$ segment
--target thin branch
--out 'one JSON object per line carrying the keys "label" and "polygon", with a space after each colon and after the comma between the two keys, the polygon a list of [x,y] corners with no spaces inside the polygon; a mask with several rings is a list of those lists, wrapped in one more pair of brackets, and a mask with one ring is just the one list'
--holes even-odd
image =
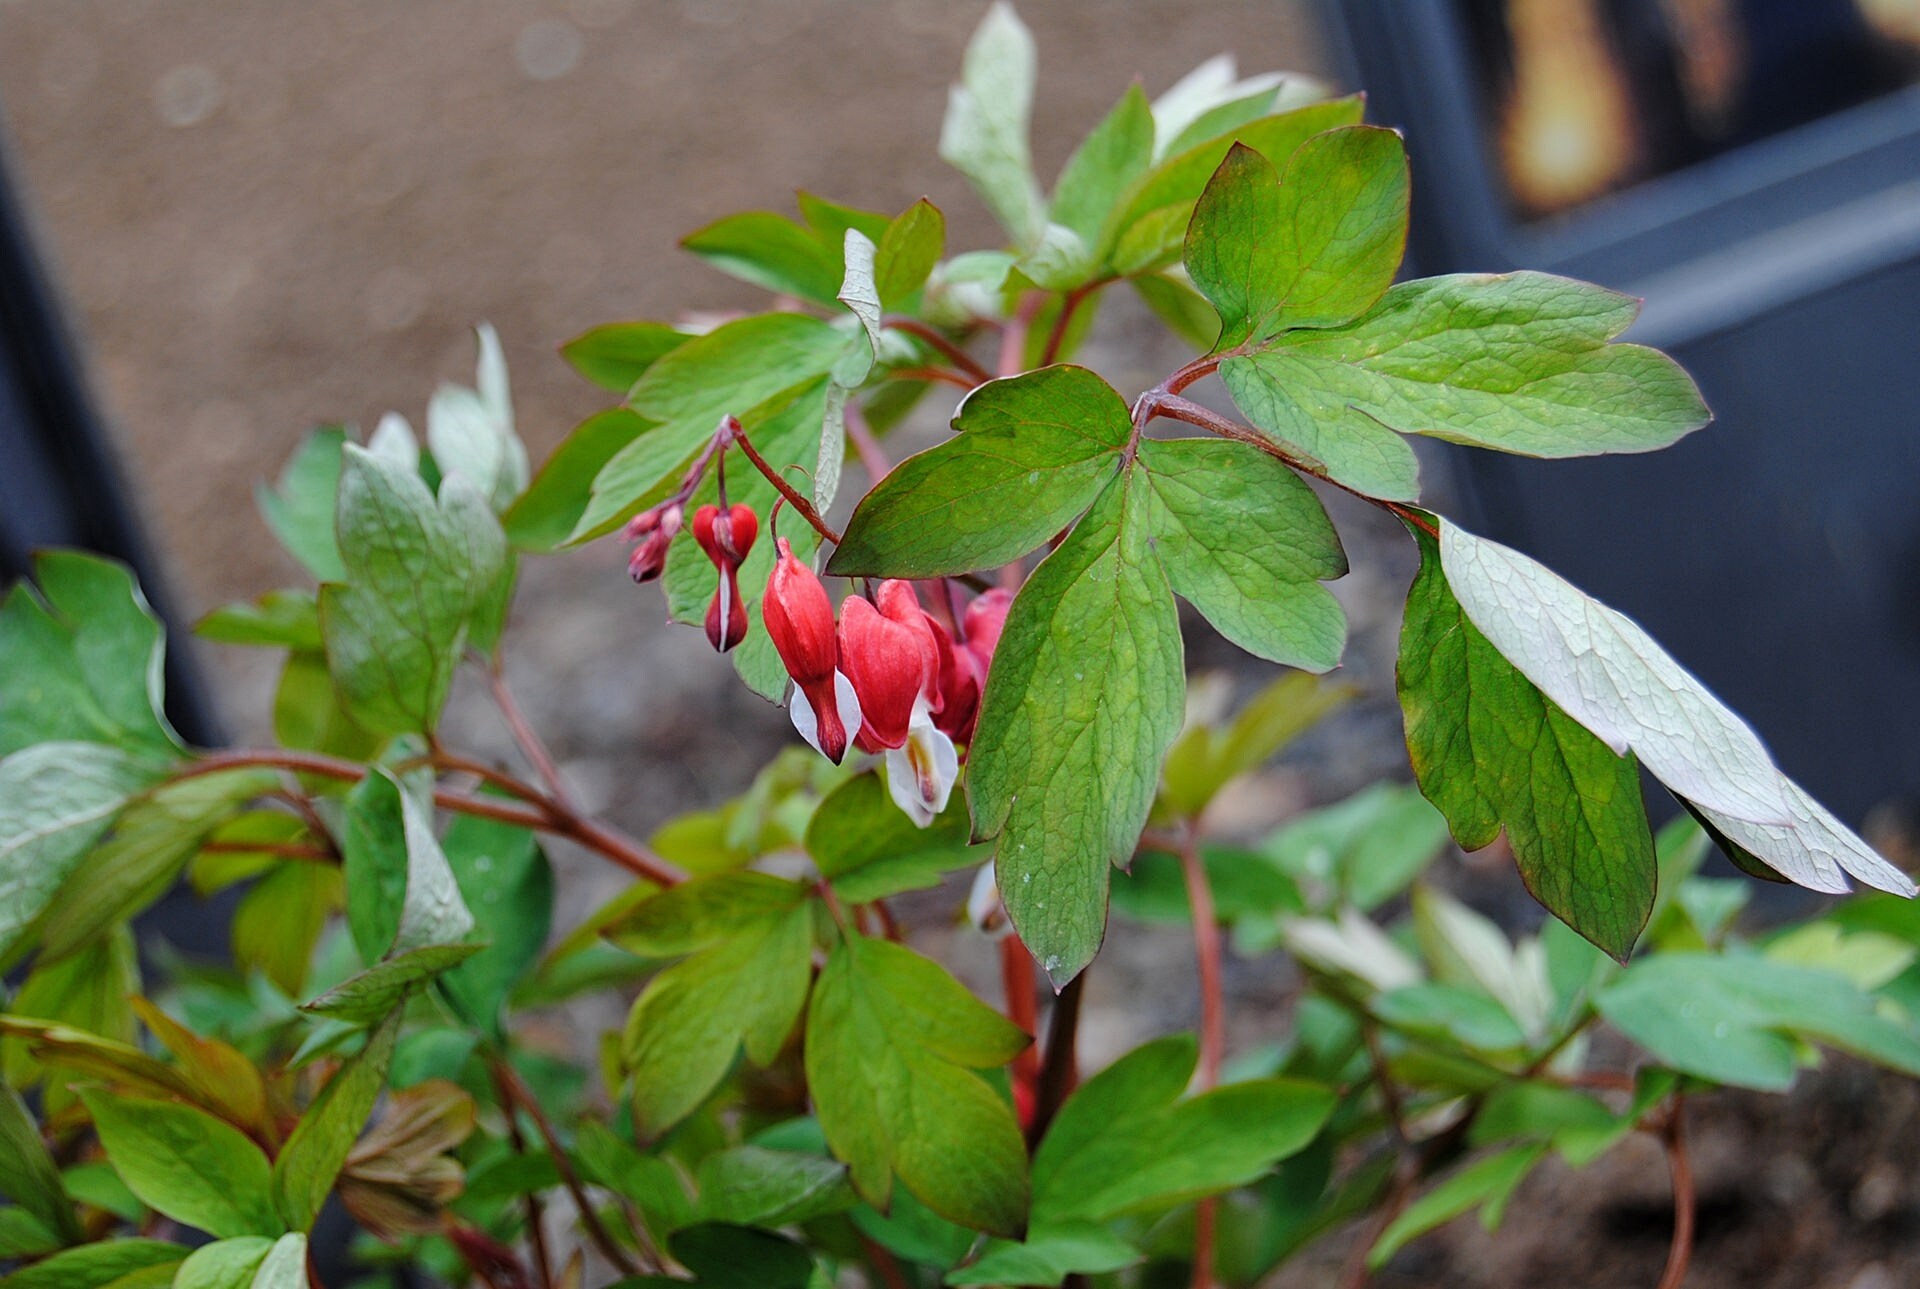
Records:
{"label": "thin branch", "polygon": [[437,749],[430,754],[401,764],[398,769],[409,769],[416,765],[426,765],[443,772],[467,774],[524,802],[540,806],[546,799],[539,791],[504,771],[473,758]]}
{"label": "thin branch", "polygon": [[[1218,1086],[1224,1057],[1224,999],[1221,964],[1221,938],[1211,886],[1198,843],[1198,827],[1190,822],[1185,828],[1179,853],[1189,900],[1194,933],[1201,1001],[1201,1044],[1198,1085],[1203,1092]],[[1191,1289],[1213,1289],[1214,1238],[1217,1220],[1217,1197],[1209,1196],[1196,1204]]]}
{"label": "thin branch", "polygon": [[763,476],[821,537],[836,544],[840,543],[840,535],[826,523],[811,503],[779,474],[755,449],[737,420],[729,416],[723,419],[723,423],[730,431],[734,443]]}
{"label": "thin branch", "polygon": [[844,424],[847,437],[852,443],[872,484],[877,484],[891,471],[892,465],[860,408],[850,401],[844,409]]}
{"label": "thin branch", "polygon": [[994,377],[961,347],[934,327],[918,319],[901,316],[891,316],[883,319],[883,326],[916,337],[941,354],[961,372],[974,378],[976,384],[989,382]]}
{"label": "thin branch", "polygon": [[497,651],[493,662],[486,670],[491,694],[508,725],[516,743],[554,799],[570,811],[577,813],[577,806],[565,785],[551,754],[520,708],[506,680]]}
{"label": "thin branch", "polygon": [[999,376],[1003,378],[1019,374],[1026,369],[1025,351],[1032,326],[1047,296],[1038,292],[1030,292],[1021,299],[1012,318],[1002,332],[997,364]]}
{"label": "thin branch", "polygon": [[1042,1139],[1048,1127],[1077,1082],[1077,1030],[1087,971],[1083,969],[1059,993],[1050,1018],[1046,1049],[1036,1091],[1035,1110],[1026,1134],[1030,1149]]}
{"label": "thin branch", "polygon": [[583,1185],[554,1129],[531,1092],[504,1057],[495,1057],[490,1063],[509,1118],[513,1116],[516,1105],[527,1113],[546,1145],[564,1186],[574,1201],[589,1237],[602,1255],[625,1275],[638,1275],[641,1269],[622,1247],[613,1241],[587,1196]]}
{"label": "thin branch", "polygon": [[[544,1230],[544,1207],[537,1191],[529,1190],[524,1197],[530,1243],[536,1272],[542,1289],[554,1289],[551,1255]],[[503,1060],[494,1064],[490,1072],[504,1112],[509,1142],[516,1155],[528,1155],[527,1144],[514,1110],[515,1098],[504,1069],[506,1064]]]}
{"label": "thin branch", "polygon": [[1411,1140],[1408,1132],[1404,1106],[1398,1089],[1390,1077],[1388,1063],[1376,1028],[1370,1020],[1362,1023],[1362,1033],[1384,1109],[1398,1144],[1404,1150],[1410,1146]]}
{"label": "thin branch", "polygon": [[[438,808],[515,825],[572,840],[641,877],[661,885],[675,885],[687,875],[666,860],[596,820],[576,813],[527,785],[517,784],[520,796],[534,805],[522,806],[442,789],[435,790],[432,800]],[[274,768],[355,783],[369,772],[368,766],[323,754],[275,748],[271,749],[236,749],[211,753],[176,771],[170,782],[241,768]]]}
{"label": "thin branch", "polygon": [[1085,284],[1072,290],[1065,295],[1043,348],[1039,363],[1042,367],[1051,365],[1057,360],[1062,349],[1072,321],[1080,306],[1096,292],[1114,279],[1107,277]]}
{"label": "thin branch", "polygon": [[[1003,986],[1007,1016],[1012,1023],[1037,1040],[1039,1029],[1036,996],[1037,983],[1032,957],[1017,934],[1010,933],[999,940]],[[1013,1059],[1013,1077],[1036,1090],[1041,1071],[1037,1044],[1030,1044]]]}
{"label": "thin branch", "polygon": [[1674,1230],[1668,1258],[1657,1289],[1680,1289],[1689,1270],[1695,1230],[1696,1194],[1684,1129],[1684,1098],[1677,1094],[1673,1100],[1661,1134],[1668,1158],[1674,1194]]}
{"label": "thin branch", "polygon": [[892,378],[945,383],[969,392],[977,386],[977,382],[965,375],[952,369],[930,366],[894,368],[888,375]]}
{"label": "thin branch", "polygon": [[885,1289],[911,1289],[912,1282],[907,1279],[899,1263],[892,1253],[870,1237],[863,1234],[860,1238],[863,1253]]}

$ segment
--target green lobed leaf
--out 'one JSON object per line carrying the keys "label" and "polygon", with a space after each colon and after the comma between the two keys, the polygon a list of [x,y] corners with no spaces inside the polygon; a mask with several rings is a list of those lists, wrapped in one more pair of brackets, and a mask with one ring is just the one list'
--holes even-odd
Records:
{"label": "green lobed leaf", "polygon": [[1165,274],[1141,274],[1130,279],[1137,294],[1171,331],[1183,341],[1197,349],[1209,349],[1220,332],[1220,320],[1210,302],[1186,282]]}
{"label": "green lobed leaf", "polygon": [[1019,246],[1036,243],[1043,227],[1043,204],[1033,172],[1029,138],[1036,58],[1032,36],[1007,2],[996,0],[983,18],[966,49],[960,83],[951,88],[939,145],[939,156],[962,173]]}
{"label": "green lobed leaf", "polygon": [[97,555],[71,550],[43,550],[33,557],[34,587],[21,581],[0,604],[0,758],[42,742],[66,741],[114,744],[160,756],[173,756],[181,745],[164,716],[164,641],[162,629],[125,566]]}
{"label": "green lobed leaf", "polygon": [[1117,272],[1129,276],[1159,269],[1179,257],[1196,202],[1236,141],[1280,165],[1308,140],[1328,130],[1358,124],[1364,111],[1364,98],[1356,95],[1304,106],[1235,126],[1225,133],[1175,153],[1161,161],[1131,195],[1118,219],[1113,222],[1111,265]]}
{"label": "green lobed leaf", "polygon": [[286,1227],[272,1206],[271,1164],[257,1146],[237,1129],[197,1109],[176,1103],[123,1096],[98,1089],[81,1091],[109,1160],[134,1193],[158,1212],[219,1237],[280,1234]]}
{"label": "green lobed leaf", "polygon": [[662,1156],[642,1154],[598,1120],[584,1120],[577,1129],[574,1150],[585,1177],[636,1203],[649,1232],[659,1241],[693,1221],[694,1209],[679,1171]]}
{"label": "green lobed leaf", "polygon": [[661,322],[635,321],[606,324],[593,328],[560,345],[561,354],[580,374],[601,387],[625,395],[655,362],[693,337],[691,333]]}
{"label": "green lobed leaf", "polygon": [[827,569],[835,575],[946,576],[999,565],[1026,554],[1056,535],[1086,509],[1119,467],[1120,455],[1133,433],[1130,415],[1122,398],[1097,375],[1081,367],[1055,366],[981,386],[964,400],[954,420],[955,438],[901,462],[859,504]]}
{"label": "green lobed leaf", "polygon": [[456,667],[468,640],[484,650],[497,633],[513,571],[503,532],[485,501],[462,476],[447,479],[437,501],[419,476],[368,451],[348,445],[340,483],[337,526],[347,581],[322,587],[319,610],[331,674],[347,712],[369,731],[386,734],[427,732],[436,724]]}
{"label": "green lobed leaf", "polygon": [[353,760],[370,760],[378,751],[384,739],[364,729],[348,714],[334,685],[323,650],[298,650],[289,653],[274,695],[273,722],[275,736],[284,747],[323,752]]}
{"label": "green lobed leaf", "polygon": [[693,1112],[720,1083],[743,1047],[750,1061],[765,1067],[777,1057],[806,1002],[811,973],[812,910],[801,904],[758,916],[654,978],[633,1005],[622,1042],[622,1056],[634,1082],[633,1108],[636,1131],[645,1138],[657,1136]]}
{"label": "green lobed leaf", "polygon": [[1138,455],[1151,487],[1148,517],[1155,547],[1170,584],[1232,642],[1261,658],[1317,673],[1338,665],[1347,635],[1344,610],[1320,582],[1346,574],[1346,555],[1319,499],[1297,474],[1255,447],[1224,440],[1193,438],[1143,442]]}
{"label": "green lobed leaf", "polygon": [[95,743],[49,742],[31,746],[0,759],[0,961],[13,953],[129,800],[161,779],[163,770],[118,748]]}
{"label": "green lobed leaf", "polygon": [[799,882],[748,869],[698,877],[646,896],[638,905],[602,924],[598,932],[633,953],[648,957],[671,958],[698,952],[771,921],[778,921],[802,904],[806,892]]}
{"label": "green lobed leaf", "polygon": [[65,1243],[75,1242],[82,1236],[71,1202],[64,1190],[57,1167],[47,1150],[40,1131],[17,1092],[0,1083],[0,1195],[36,1219],[49,1232]]}
{"label": "green lobed leaf", "polygon": [[299,1233],[310,1230],[384,1088],[399,1029],[399,1016],[392,1015],[371,1034],[364,1050],[336,1071],[301,1116],[272,1165],[272,1200],[288,1226]]}
{"label": "green lobed leaf", "polygon": [[275,488],[258,486],[255,499],[265,521],[285,548],[317,582],[340,581],[346,574],[335,536],[336,499],[347,436],[343,426],[322,426],[309,434],[286,464]]}
{"label": "green lobed leaf", "polygon": [[627,407],[654,425],[610,456],[594,479],[590,499],[569,540],[577,542],[608,532],[675,489],[689,463],[713,435],[723,414],[737,416],[749,431],[788,405],[802,390],[825,377],[846,349],[846,335],[830,324],[802,314],[774,312],[735,320],[679,346],[650,367],[628,394]]}
{"label": "green lobed leaf", "polygon": [[1420,491],[1419,463],[1412,448],[1400,434],[1355,409],[1338,382],[1320,380],[1314,370],[1305,370],[1282,344],[1253,354],[1228,356],[1217,371],[1234,402],[1251,424],[1277,442],[1296,466],[1366,496],[1397,501],[1416,501]]}
{"label": "green lobed leaf", "polygon": [[1758,865],[1811,889],[1833,892],[1848,890],[1847,875],[1900,895],[1915,895],[1915,884],[1779,771],[1755,733],[1630,619],[1591,598],[1530,558],[1442,521],[1438,541],[1440,560],[1464,613],[1511,665],[1615,751],[1632,751],[1655,776],[1692,807],[1716,835],[1732,842],[1745,867]]}
{"label": "green lobed leaf", "polygon": [[1318,1085],[1281,1079],[1252,1079],[1182,1099],[1199,1057],[1192,1035],[1173,1035],[1138,1048],[1086,1082],[1066,1102],[1033,1155],[1033,1217],[1036,1224],[1109,1220],[1124,1213],[1157,1210],[1249,1183],[1311,1142],[1335,1107],[1332,1090]]}
{"label": "green lobed leaf", "polygon": [[1873,996],[1840,974],[1745,954],[1663,953],[1638,960],[1594,994],[1600,1015],[1666,1066],[1713,1081],[1778,1092],[1792,1085],[1801,1058],[1796,1040],[1812,1040],[1908,1074],[1920,1069],[1920,1040],[1903,1024],[1880,1013]]}
{"label": "green lobed leaf", "polygon": [[308,971],[316,945],[331,915],[344,904],[344,884],[339,867],[298,861],[279,864],[246,892],[236,909],[231,930],[234,958],[237,965],[259,971],[290,998],[304,994]]}
{"label": "green lobed leaf", "polygon": [[182,1261],[189,1250],[176,1243],[136,1238],[86,1244],[66,1249],[0,1279],[7,1289],[97,1289],[114,1284],[141,1285],[150,1283],[141,1273],[166,1271]]}
{"label": "green lobed leaf", "polygon": [[879,1208],[887,1204],[895,1177],[933,1212],[962,1225],[1013,1238],[1025,1227],[1027,1202],[1025,1150],[1010,1106],[972,1070],[1003,1065],[1028,1044],[1030,1038],[972,996],[938,965],[890,942],[851,935],[834,948],[818,982],[807,1022],[804,1061],[820,1124],[835,1155],[846,1162],[858,1193]]}
{"label": "green lobed leaf", "polygon": [[1378,1269],[1409,1241],[1477,1207],[1483,1207],[1483,1223],[1489,1230],[1496,1225],[1508,1199],[1545,1154],[1547,1145],[1520,1145],[1484,1157],[1453,1174],[1406,1207],[1381,1234],[1367,1254],[1367,1266]]}
{"label": "green lobed leaf", "polygon": [[1283,161],[1271,161],[1243,143],[1232,146],[1197,203],[1187,233],[1185,263],[1193,282],[1214,305],[1223,323],[1215,352],[1265,344],[1287,329],[1339,326],[1368,310],[1390,286],[1404,252],[1408,216],[1409,180],[1404,146],[1395,131],[1356,124],[1314,135]]}
{"label": "green lobed leaf", "polygon": [[936,885],[944,872],[987,858],[969,846],[970,831],[965,804],[957,799],[930,826],[921,829],[894,804],[878,772],[855,776],[826,796],[815,810],[806,828],[805,847],[819,870],[843,899],[857,904],[902,891]]}
{"label": "green lobed leaf", "polygon": [[1656,867],[1635,760],[1616,754],[1553,703],[1494,648],[1462,611],[1441,565],[1439,545],[1416,528],[1423,561],[1409,596],[1399,656],[1398,691],[1405,716],[1409,754],[1422,791],[1445,816],[1458,843],[1470,851],[1489,844],[1505,829],[1524,882],[1543,905],[1606,952],[1623,961],[1653,910]]}
{"label": "green lobed leaf", "polygon": [[1162,760],[1183,722],[1184,661],[1177,616],[1166,577],[1152,554],[1148,489],[1129,471],[1109,485],[1068,538],[1036,568],[1010,610],[983,698],[967,784],[977,839],[997,838],[996,874],[1003,901],[1020,937],[1056,984],[1072,978],[1096,953],[1103,937],[1109,866],[1129,859],[1153,803]]}
{"label": "green lobed leaf", "polygon": [[[761,621],[760,605],[775,562],[774,532],[762,531],[740,568],[738,582],[749,622],[747,637],[727,655],[744,682],[761,696],[777,703],[785,693],[789,677]],[[751,443],[777,471],[797,464],[811,471],[817,466],[821,449],[825,387],[814,386],[773,414],[746,424]],[[672,621],[700,625],[719,582],[715,566],[696,543],[689,523],[671,545],[662,585]],[[770,515],[777,493],[759,472],[750,468],[731,471],[728,478],[729,503],[750,505],[764,519]],[[783,509],[780,536],[787,537],[797,559],[811,561],[820,541],[812,528]],[[690,498],[690,508],[718,501],[717,480],[710,475]]]}

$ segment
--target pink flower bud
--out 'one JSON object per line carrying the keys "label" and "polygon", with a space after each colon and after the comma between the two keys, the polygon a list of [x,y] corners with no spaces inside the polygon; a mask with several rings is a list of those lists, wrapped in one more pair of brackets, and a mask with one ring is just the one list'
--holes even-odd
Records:
{"label": "pink flower bud", "polygon": [[[849,737],[839,691],[848,682],[836,672],[838,653],[833,605],[826,589],[813,570],[795,557],[786,538],[776,538],[777,559],[762,602],[763,622],[780,658],[796,685],[793,714],[797,726],[815,747],[837,765],[844,757]],[[860,724],[856,706],[855,729]]]}
{"label": "pink flower bud", "polygon": [[663,528],[657,526],[648,532],[632,552],[629,559],[629,571],[635,583],[646,583],[659,577],[664,569],[669,548],[671,544],[671,535]]}
{"label": "pink flower bud", "polygon": [[940,623],[929,616],[928,625],[935,638],[938,651],[937,687],[939,699],[933,710],[934,726],[958,741],[965,742],[971,738],[977,716],[985,666],[971,649],[955,642]]}
{"label": "pink flower bud", "polygon": [[863,724],[856,741],[864,751],[875,752],[903,746],[917,714],[923,719],[935,700],[938,671],[938,647],[910,582],[889,579],[877,589],[878,608],[858,596],[843,604],[838,643],[841,663],[858,698]]}
{"label": "pink flower bud", "polygon": [[717,651],[724,653],[735,647],[744,639],[748,626],[744,602],[739,591],[737,573],[757,537],[758,523],[755,511],[743,504],[736,504],[726,511],[712,504],[701,506],[694,514],[693,531],[696,541],[714,564],[719,576],[716,591],[706,616],[705,627],[709,641]]}
{"label": "pink flower bud", "polygon": [[968,604],[964,612],[962,627],[965,645],[979,656],[983,672],[990,662],[1002,632],[1013,598],[1012,593],[1004,588],[995,588],[985,592]]}

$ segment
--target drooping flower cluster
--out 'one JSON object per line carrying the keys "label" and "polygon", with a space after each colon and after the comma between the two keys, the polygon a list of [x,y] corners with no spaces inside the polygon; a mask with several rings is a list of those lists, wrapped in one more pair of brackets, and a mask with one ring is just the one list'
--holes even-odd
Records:
{"label": "drooping flower cluster", "polygon": [[827,589],[784,539],[777,539],[777,561],[763,601],[763,618],[776,649],[796,685],[789,707],[795,726],[811,745],[838,764],[849,745],[886,758],[891,797],[916,823],[926,827],[946,808],[959,767],[954,741],[971,737],[985,676],[1010,598],[1003,592],[989,592],[968,607],[961,644],[923,609],[911,582],[890,579],[876,586],[873,600],[851,596],[842,607],[837,626]]}

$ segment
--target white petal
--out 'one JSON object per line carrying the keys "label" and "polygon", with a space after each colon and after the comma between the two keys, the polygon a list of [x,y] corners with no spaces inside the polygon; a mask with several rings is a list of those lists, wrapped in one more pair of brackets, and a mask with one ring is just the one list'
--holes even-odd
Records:
{"label": "white petal", "polygon": [[[817,752],[825,755],[818,738],[818,717],[804,693],[796,684],[790,688],[789,711],[792,722],[805,741]],[[861,726],[862,718],[856,695],[851,684],[844,675],[836,671],[835,676],[836,705],[845,732],[847,748],[851,748],[855,737]]]}
{"label": "white petal", "polygon": [[862,727],[864,719],[859,704],[857,695],[849,679],[837,669],[834,676],[836,703],[846,735],[848,747],[852,747],[855,738]]}
{"label": "white petal", "polygon": [[896,804],[920,827],[927,827],[946,809],[958,771],[957,753],[949,737],[933,727],[919,707],[904,746],[886,751],[889,791]]}
{"label": "white petal", "polygon": [[1005,916],[997,884],[995,863],[990,860],[976,872],[966,903],[966,913],[970,922],[977,930],[997,938],[1011,933],[1011,924]]}
{"label": "white petal", "polygon": [[818,738],[818,718],[804,692],[795,685],[790,691],[789,706],[790,717],[794,726],[803,738],[815,751],[825,755]]}

